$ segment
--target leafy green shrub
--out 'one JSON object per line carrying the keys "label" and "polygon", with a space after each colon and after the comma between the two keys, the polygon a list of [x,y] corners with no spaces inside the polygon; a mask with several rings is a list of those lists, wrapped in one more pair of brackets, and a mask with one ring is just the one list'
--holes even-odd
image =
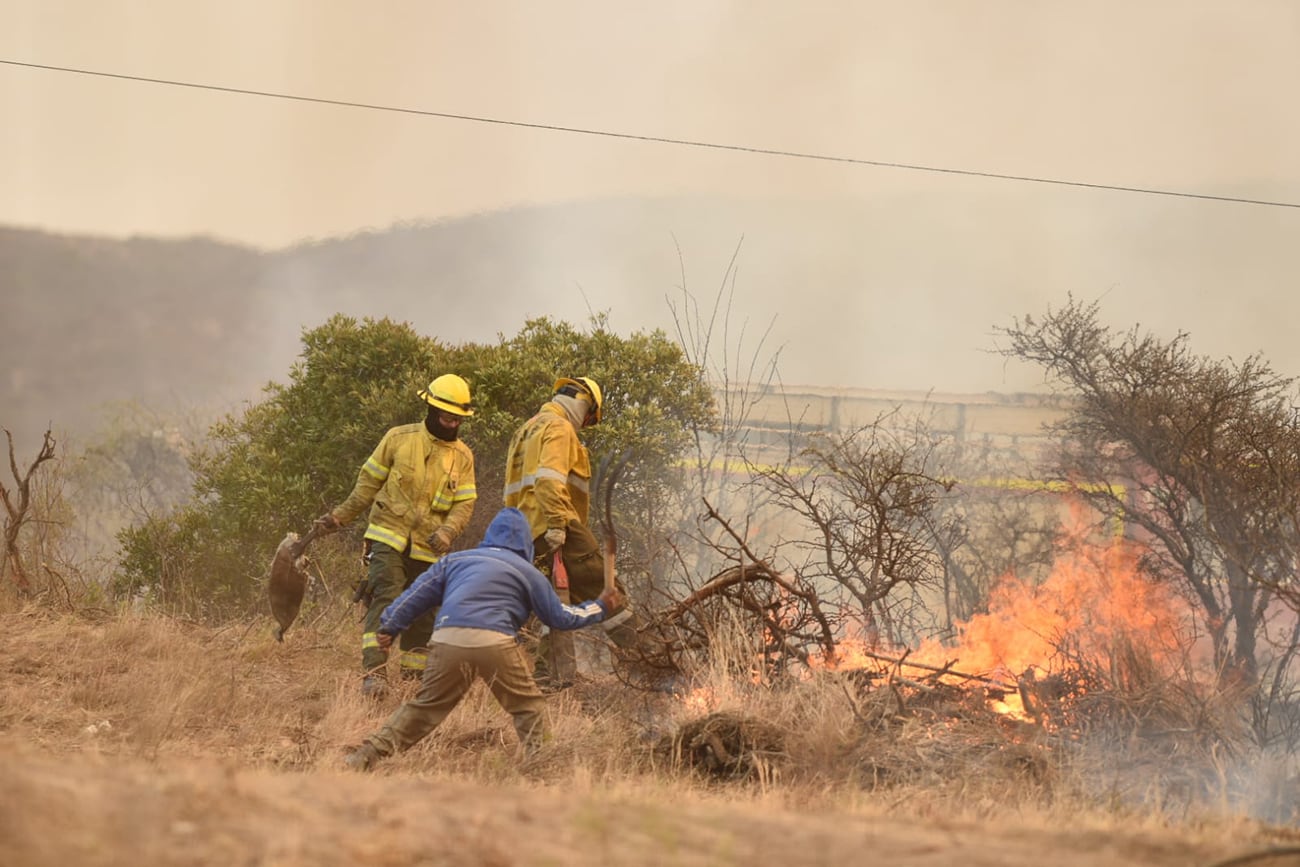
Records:
{"label": "leafy green shrub", "polygon": [[[172,514],[153,517],[118,534],[123,559],[113,587],[120,594],[145,597],[163,607],[196,616],[225,615],[255,602],[274,548],[288,530],[305,531],[312,519],[348,495],[362,463],[389,427],[422,419],[426,408],[416,391],[442,372],[456,372],[470,381],[477,410],[460,434],[474,451],[479,498],[474,521],[460,545],[473,545],[500,504],[505,454],[511,434],[547,400],[557,375],[589,375],[603,385],[606,421],[583,436],[597,465],[603,456],[635,448],[636,468],[618,499],[628,525],[654,527],[669,500],[676,460],[690,444],[688,428],[710,426],[714,411],[711,392],[701,373],[662,332],[615,336],[603,316],[593,319],[589,333],[545,318],[530,320],[516,336],[491,345],[467,343],[453,347],[417,333],[409,323],[336,316],[303,334],[303,349],[285,384],[269,383],[263,400],[214,424],[206,448],[192,459],[194,499]],[[348,531],[361,534],[363,518]]]}

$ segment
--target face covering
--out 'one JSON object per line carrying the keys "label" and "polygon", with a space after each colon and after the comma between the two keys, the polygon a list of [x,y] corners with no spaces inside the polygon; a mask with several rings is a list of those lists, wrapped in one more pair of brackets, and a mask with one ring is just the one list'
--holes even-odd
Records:
{"label": "face covering", "polygon": [[439,417],[441,411],[431,405],[426,415],[425,424],[426,430],[437,439],[444,441],[454,441],[458,438],[459,424],[453,427],[442,424]]}
{"label": "face covering", "polygon": [[584,399],[561,394],[557,394],[551,398],[564,409],[567,416],[576,429],[583,428],[590,404]]}

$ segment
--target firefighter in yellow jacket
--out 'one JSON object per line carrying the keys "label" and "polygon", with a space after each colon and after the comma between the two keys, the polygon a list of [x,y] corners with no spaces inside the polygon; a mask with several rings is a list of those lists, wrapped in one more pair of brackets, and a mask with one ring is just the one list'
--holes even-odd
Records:
{"label": "firefighter in yellow jacket", "polygon": [[[601,387],[590,377],[557,378],[551,399],[515,432],[508,449],[503,504],[519,509],[529,521],[539,559],[551,566],[558,551],[563,569],[552,569],[551,580],[562,602],[578,605],[598,598],[603,590],[604,564],[603,552],[588,525],[592,471],[588,451],[578,438],[578,431],[601,421],[603,404]],[[551,688],[570,684],[576,672],[572,634],[551,632],[540,648],[536,676]],[[636,644],[638,621],[629,606],[601,623],[601,628],[622,648]]]}
{"label": "firefighter in yellow jacket", "polygon": [[[349,497],[317,521],[327,529],[339,529],[369,507],[369,522],[365,532],[367,575],[362,598],[367,604],[362,636],[363,694],[377,698],[385,692],[388,650],[380,647],[377,637],[381,612],[429,566],[449,550],[469,523],[477,494],[472,451],[458,438],[461,421],[473,415],[470,388],[463,378],[447,373],[435,379],[418,392],[428,405],[425,421],[389,429],[361,469],[355,486]],[[399,667],[404,677],[418,678],[423,670],[435,612],[430,612],[401,634]]]}

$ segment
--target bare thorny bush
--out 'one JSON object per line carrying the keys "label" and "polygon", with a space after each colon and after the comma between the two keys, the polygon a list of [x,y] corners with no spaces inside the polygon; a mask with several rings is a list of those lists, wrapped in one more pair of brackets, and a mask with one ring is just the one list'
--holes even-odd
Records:
{"label": "bare thorny bush", "polygon": [[746,329],[731,326],[731,304],[737,272],[738,244],[713,304],[705,316],[682,284],[683,304],[674,308],[679,340],[690,360],[708,377],[719,402],[715,429],[694,431],[695,454],[689,465],[679,509],[682,516],[655,563],[639,564],[657,610],[648,631],[653,637],[632,660],[642,682],[689,681],[694,671],[708,664],[712,637],[721,624],[747,623],[751,644],[742,674],[764,680],[807,665],[811,657],[834,657],[836,642],[849,633],[900,644],[935,626],[926,613],[954,571],[967,536],[959,511],[941,508],[954,486],[942,467],[952,445],[932,434],[923,421],[894,410],[847,434],[809,424],[787,406],[784,428],[751,422],[751,414],[763,404],[782,403],[775,356],[762,362],[762,340],[748,357],[742,347]]}
{"label": "bare thorny bush", "polygon": [[10,480],[0,479],[0,494],[4,503],[4,560],[0,567],[0,588],[20,602],[34,601],[68,611],[105,612],[113,603],[112,577],[118,563],[117,534],[124,527],[170,510],[190,495],[192,476],[186,463],[190,449],[199,438],[197,418],[167,416],[134,404],[108,406],[104,425],[83,442],[46,430],[41,447],[27,464],[20,459],[21,447],[8,435]]}
{"label": "bare thorny bush", "polygon": [[1076,490],[1102,514],[1117,516],[1128,524],[1132,538],[1146,546],[1143,568],[1154,579],[1180,588],[1213,646],[1217,679],[1225,693],[1247,693],[1252,736],[1258,745],[1293,752],[1300,746],[1295,709],[1300,703],[1293,665],[1300,633],[1300,598],[1296,582],[1297,544],[1300,538],[1300,489],[1295,485],[1300,459],[1300,426],[1294,378],[1280,375],[1261,357],[1219,360],[1195,354],[1185,332],[1165,340],[1136,327],[1117,332],[1102,324],[1099,305],[1071,299],[1062,309],[1020,319],[1001,331],[1009,343],[1002,354],[1040,365],[1048,380],[1074,396],[1074,409],[1052,430],[1062,447],[1051,473],[1062,482],[1085,481]]}
{"label": "bare thorny bush", "polygon": [[939,479],[940,444],[920,422],[891,413],[849,434],[825,430],[804,436],[810,428],[787,407],[787,427],[773,430],[751,424],[751,413],[762,403],[784,400],[777,382],[777,353],[765,357],[766,331],[752,350],[745,346],[746,328],[732,325],[732,308],[740,249],[737,243],[711,306],[704,313],[687,289],[683,263],[680,304],[670,302],[684,354],[710,382],[718,401],[716,428],[694,431],[695,452],[680,502],[681,519],[662,559],[669,565],[644,569],[663,609],[655,622],[661,633],[652,667],[682,675],[687,655],[707,645],[710,625],[730,609],[751,620],[760,667],[776,672],[812,653],[829,654],[851,623],[861,631],[899,637],[916,629],[922,605],[917,594],[903,600],[900,591],[927,588],[942,571],[931,537],[950,528],[935,506],[952,485]]}
{"label": "bare thorny bush", "polygon": [[52,430],[45,431],[41,446],[28,462],[20,462],[12,434],[6,429],[10,481],[0,480],[0,500],[4,507],[4,549],[0,563],[0,593],[20,601],[32,601],[71,611],[102,603],[102,597],[93,570],[88,572],[86,560],[75,555],[74,543],[77,533],[69,477]]}

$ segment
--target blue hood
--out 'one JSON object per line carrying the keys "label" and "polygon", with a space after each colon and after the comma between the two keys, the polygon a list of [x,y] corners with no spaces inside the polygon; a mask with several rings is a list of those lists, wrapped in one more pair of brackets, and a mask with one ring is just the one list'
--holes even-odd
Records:
{"label": "blue hood", "polygon": [[504,548],[517,554],[531,564],[534,554],[534,547],[530,525],[521,511],[512,507],[504,507],[496,514],[489,525],[479,547],[489,547]]}

